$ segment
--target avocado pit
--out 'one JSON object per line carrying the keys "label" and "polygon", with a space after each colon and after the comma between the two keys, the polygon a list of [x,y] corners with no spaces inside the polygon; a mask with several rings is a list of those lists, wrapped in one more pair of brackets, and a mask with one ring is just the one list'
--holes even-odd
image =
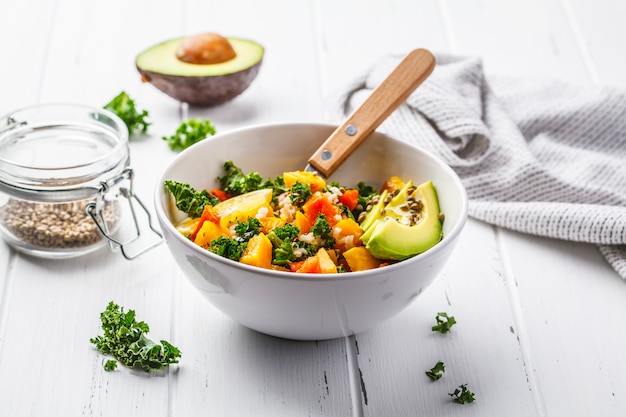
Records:
{"label": "avocado pit", "polygon": [[148,82],[172,98],[192,105],[205,107],[218,105],[233,99],[247,89],[259,72],[264,53],[264,48],[252,40],[222,36],[214,33],[202,33],[194,36],[171,39],[148,48],[137,55],[135,63],[143,81]]}
{"label": "avocado pit", "polygon": [[176,51],[176,57],[180,60],[192,64],[215,64],[227,61],[236,57],[236,54],[231,44],[225,37],[212,33],[202,33],[184,39],[180,44]]}

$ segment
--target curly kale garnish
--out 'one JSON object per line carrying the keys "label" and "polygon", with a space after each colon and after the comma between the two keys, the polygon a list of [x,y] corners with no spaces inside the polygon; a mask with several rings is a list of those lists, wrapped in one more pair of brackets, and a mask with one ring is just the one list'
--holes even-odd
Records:
{"label": "curly kale garnish", "polygon": [[307,257],[312,256],[316,253],[317,248],[311,244],[299,241],[298,237],[300,230],[297,226],[290,224],[273,229],[267,236],[273,247],[273,264],[284,266],[288,266],[292,262],[306,259]]}
{"label": "curly kale garnish", "polygon": [[448,395],[452,397],[454,401],[460,404],[471,403],[475,401],[475,394],[467,388],[467,384],[462,384],[451,393]]}
{"label": "curly kale garnish", "polygon": [[432,331],[443,333],[448,333],[456,322],[454,316],[450,316],[445,312],[438,312],[435,318],[437,323],[435,326],[432,326]]}
{"label": "curly kale garnish", "polygon": [[284,225],[276,228],[271,231],[280,239],[284,241],[292,241],[298,237],[300,231],[299,227],[288,223]]}
{"label": "curly kale garnish", "polygon": [[235,227],[235,231],[239,241],[248,241],[254,236],[260,233],[260,230],[262,226],[261,222],[257,218],[249,217],[247,222],[238,222]]}
{"label": "curly kale garnish", "polygon": [[[177,363],[181,355],[180,350],[166,341],[161,340],[159,345],[145,336],[149,331],[149,327],[144,321],[136,322],[135,311],[131,310],[125,312],[123,308],[111,301],[104,312],[100,316],[104,334],[90,339],[97,349],[104,354],[113,356],[118,361],[130,368],[137,368],[148,371],[161,369],[171,364]],[[107,360],[104,365],[105,370],[110,371],[116,368],[115,360]]]}
{"label": "curly kale garnish", "polygon": [[218,198],[206,190],[198,191],[188,184],[169,180],[165,180],[164,184],[172,194],[176,202],[176,207],[187,214],[192,217],[201,217],[205,205],[209,204],[213,206],[221,202]]}
{"label": "curly kale garnish", "polygon": [[328,248],[334,248],[335,240],[332,236],[332,227],[324,215],[320,213],[316,219],[315,222],[311,228],[311,233],[322,241],[321,247]]}
{"label": "curly kale garnish", "polygon": [[208,249],[209,251],[221,256],[238,262],[248,245],[249,240],[254,236],[259,234],[262,224],[257,218],[249,217],[247,222],[237,222],[234,228],[236,235],[232,238],[221,236],[211,241]]}
{"label": "curly kale garnish", "polygon": [[442,361],[438,361],[433,368],[432,368],[424,373],[432,379],[432,380],[436,380],[440,379],[445,371],[445,366],[443,362]]}
{"label": "curly kale garnish", "polygon": [[202,140],[203,140],[210,135],[214,135],[216,132],[215,128],[209,119],[198,118],[196,119],[190,119],[180,124],[174,134],[170,136],[164,136],[163,138],[168,144],[171,150],[176,151],[181,151]]}
{"label": "curly kale garnish", "polygon": [[224,170],[225,174],[222,176],[217,178],[221,185],[221,189],[228,194],[232,196],[236,196],[260,189],[260,186],[263,182],[263,178],[258,173],[254,172],[245,175],[242,170],[231,161],[227,161],[224,165]]}
{"label": "curly kale garnish", "polygon": [[148,120],[149,114],[147,110],[143,110],[139,111],[136,107],[135,103],[126,92],[122,91],[108,103],[103,108],[116,114],[126,125],[131,136],[136,131],[146,134],[148,127],[151,124]]}
{"label": "curly kale garnish", "polygon": [[238,262],[242,255],[248,244],[248,241],[240,240],[229,238],[225,236],[221,236],[210,242],[209,251],[218,255]]}
{"label": "curly kale garnish", "polygon": [[[361,181],[357,184],[358,196],[359,194],[358,200],[358,204],[362,209],[366,207],[369,202],[373,197],[378,195],[376,188]],[[357,217],[359,213],[355,213]]]}
{"label": "curly kale garnish", "polygon": [[292,205],[299,208],[303,206],[306,201],[310,198],[312,194],[310,185],[297,182],[292,185],[290,194],[289,195]]}

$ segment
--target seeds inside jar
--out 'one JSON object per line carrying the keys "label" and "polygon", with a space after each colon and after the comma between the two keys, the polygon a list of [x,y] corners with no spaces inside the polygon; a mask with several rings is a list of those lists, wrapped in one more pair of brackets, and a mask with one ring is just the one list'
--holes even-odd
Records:
{"label": "seeds inside jar", "polygon": [[[90,216],[86,213],[86,206],[92,200],[84,200],[60,203],[42,203],[11,199],[4,206],[0,207],[0,224],[21,241],[44,248],[73,248],[89,246],[102,240],[103,236]],[[115,230],[119,222],[120,214],[118,202],[114,200],[104,202],[103,215],[109,230]]]}

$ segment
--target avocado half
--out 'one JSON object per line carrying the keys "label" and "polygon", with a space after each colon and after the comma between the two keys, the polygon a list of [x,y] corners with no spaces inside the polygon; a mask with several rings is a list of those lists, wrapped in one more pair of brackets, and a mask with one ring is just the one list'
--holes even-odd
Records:
{"label": "avocado half", "polygon": [[148,48],[137,55],[135,64],[144,82],[149,82],[164,93],[180,101],[191,105],[207,107],[221,104],[233,99],[247,89],[259,72],[264,54],[264,48],[259,44],[251,40],[236,38],[227,38],[235,52],[235,57],[225,62],[210,64],[194,64],[181,61],[176,57],[176,51],[179,46],[186,38],[182,37],[163,42]]}
{"label": "avocado half", "polygon": [[[373,256],[380,259],[403,260],[423,252],[436,245],[442,238],[442,223],[437,192],[432,181],[428,181],[415,188],[410,180],[389,202],[385,204],[386,190],[382,194],[378,204],[369,212],[361,225],[364,231],[361,239]],[[408,204],[409,196],[414,201],[419,202],[419,220],[412,224],[407,220],[410,214]]]}

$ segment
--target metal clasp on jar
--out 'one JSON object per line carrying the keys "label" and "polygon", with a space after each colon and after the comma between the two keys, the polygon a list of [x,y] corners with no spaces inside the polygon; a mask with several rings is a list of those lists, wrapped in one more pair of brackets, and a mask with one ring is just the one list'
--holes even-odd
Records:
{"label": "metal clasp on jar", "polygon": [[[163,242],[164,238],[160,231],[155,228],[152,222],[152,217],[148,209],[143,203],[134,193],[132,188],[133,184],[133,169],[127,168],[118,176],[106,181],[101,182],[96,200],[91,202],[86,206],[86,210],[102,234],[107,240],[109,248],[114,251],[119,250],[126,259],[131,260],[159,245]],[[134,235],[126,240],[122,241],[113,235],[113,231],[117,228],[116,220],[110,218],[105,212],[106,201],[105,197],[112,189],[116,189],[120,191],[116,196],[116,201],[123,200],[127,201],[135,229]],[[135,246],[140,240],[142,233],[134,203],[137,203],[145,213],[149,229],[158,237],[157,241],[151,244],[133,252],[130,248]],[[124,180],[128,180],[128,187],[117,186]]]}

